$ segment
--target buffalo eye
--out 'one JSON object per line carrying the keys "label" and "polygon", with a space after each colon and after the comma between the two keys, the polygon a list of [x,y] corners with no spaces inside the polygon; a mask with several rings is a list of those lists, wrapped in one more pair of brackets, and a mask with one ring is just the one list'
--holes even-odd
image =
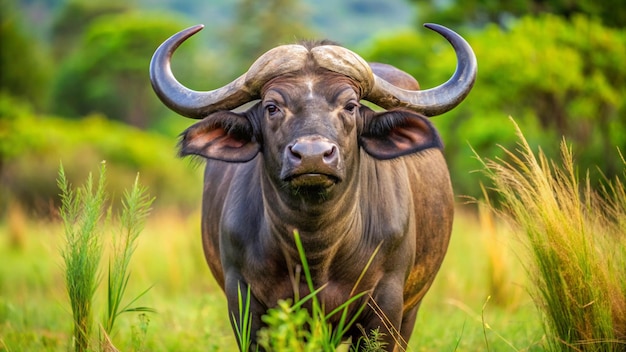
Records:
{"label": "buffalo eye", "polygon": [[359,105],[358,103],[354,102],[350,102],[344,106],[344,110],[349,113],[353,115],[356,110],[356,109]]}
{"label": "buffalo eye", "polygon": [[269,105],[266,105],[265,109],[269,115],[270,116],[274,116],[280,112],[280,110],[276,105],[272,104],[267,104]]}

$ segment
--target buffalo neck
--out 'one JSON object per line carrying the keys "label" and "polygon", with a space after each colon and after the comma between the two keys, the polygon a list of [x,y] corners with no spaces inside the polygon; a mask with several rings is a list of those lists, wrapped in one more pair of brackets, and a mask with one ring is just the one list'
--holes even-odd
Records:
{"label": "buffalo neck", "polygon": [[284,188],[276,185],[269,177],[265,176],[261,182],[267,229],[271,236],[277,236],[280,240],[282,249],[288,257],[294,260],[299,258],[294,239],[294,231],[298,231],[308,259],[317,262],[316,257],[321,261],[338,251],[341,246],[348,245],[358,240],[356,234],[360,233],[362,226],[359,198],[359,180],[355,171],[352,176],[344,179],[343,183],[335,186],[342,187],[328,194],[328,197],[310,202],[305,198],[294,195]]}

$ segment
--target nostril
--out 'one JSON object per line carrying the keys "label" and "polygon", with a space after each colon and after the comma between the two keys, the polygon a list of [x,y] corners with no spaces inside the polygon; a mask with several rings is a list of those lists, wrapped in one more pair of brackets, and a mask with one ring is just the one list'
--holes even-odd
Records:
{"label": "nostril", "polygon": [[290,156],[299,160],[303,159],[302,158],[302,154],[296,149],[294,145],[290,145],[289,144],[288,149]]}
{"label": "nostril", "polygon": [[333,145],[332,147],[323,154],[324,159],[326,162],[330,162],[334,160],[336,157],[337,152],[336,150],[336,146]]}

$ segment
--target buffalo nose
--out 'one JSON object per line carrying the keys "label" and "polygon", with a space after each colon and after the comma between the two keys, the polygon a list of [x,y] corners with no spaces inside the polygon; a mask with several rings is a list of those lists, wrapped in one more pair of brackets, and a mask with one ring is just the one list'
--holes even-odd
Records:
{"label": "buffalo nose", "polygon": [[327,165],[336,165],[339,158],[337,147],[335,144],[329,142],[318,140],[303,140],[305,141],[300,141],[288,146],[288,153],[289,157],[294,164],[313,163],[321,162]]}

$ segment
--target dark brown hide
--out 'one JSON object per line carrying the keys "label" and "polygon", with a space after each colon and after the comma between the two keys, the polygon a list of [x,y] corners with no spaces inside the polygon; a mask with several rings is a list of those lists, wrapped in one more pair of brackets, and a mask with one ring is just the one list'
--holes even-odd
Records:
{"label": "dark brown hide", "polygon": [[[358,293],[367,293],[349,306],[348,321],[355,317],[355,325],[343,336],[355,342],[361,337],[360,325],[366,332],[380,328],[389,349],[405,347],[411,335],[420,303],[433,281],[447,250],[453,218],[453,194],[439,134],[425,115],[436,115],[453,108],[469,93],[476,75],[475,57],[468,44],[457,34],[442,26],[428,25],[452,42],[459,60],[456,72],[448,82],[427,91],[420,91],[417,81],[401,70],[385,64],[368,64],[352,51],[328,43],[282,46],[271,50],[256,61],[246,73],[224,87],[208,92],[191,91],[178,83],[170,72],[169,59],[177,46],[201,27],[194,27],[176,34],[158,49],[151,64],[151,80],[156,92],[166,105],[184,115],[202,119],[182,133],[180,156],[195,155],[206,159],[202,212],[202,242],[207,262],[220,287],[225,291],[233,328],[240,326],[238,302],[249,289],[252,342],[251,351],[257,348],[255,333],[263,327],[262,316],[280,300],[307,296],[309,288],[301,272],[302,264],[294,239],[294,231],[299,231],[314,287],[322,289],[317,296],[328,313]],[[376,112],[361,104],[361,100],[369,100],[389,110]],[[237,112],[228,110],[255,99],[261,100],[245,111]],[[335,327],[340,318],[338,314],[329,319]],[[357,316],[360,306],[365,309]]]}
{"label": "dark brown hide", "polygon": [[[408,342],[419,303],[433,280],[446,251],[452,222],[453,206],[451,186],[438,135],[428,120],[418,114],[403,110],[376,113],[358,103],[358,90],[348,78],[331,72],[313,69],[302,74],[276,78],[263,87],[263,100],[243,115],[226,112],[211,115],[185,132],[181,145],[183,154],[197,154],[207,157],[203,210],[203,243],[208,263],[219,284],[225,289],[231,311],[236,311],[239,288],[249,285],[252,293],[254,332],[263,325],[259,317],[280,300],[294,298],[294,286],[301,298],[309,292],[304,281],[294,283],[299,259],[293,238],[294,229],[300,232],[315,285],[324,287],[319,297],[329,312],[356,293],[366,292]],[[284,169],[290,167],[288,147],[297,141],[321,141],[333,145],[341,160],[332,167],[327,167],[322,160],[306,171],[306,175],[328,175],[303,187],[295,186]],[[220,148],[232,148],[235,155],[246,155],[255,148],[240,140],[245,133],[233,134],[232,141],[224,141],[228,129],[247,131],[252,128],[249,141],[260,141],[260,153],[249,162],[227,163],[237,157],[224,156]],[[393,347],[395,334],[385,329],[374,309],[367,308],[357,321],[368,330],[380,327],[387,335],[387,342]],[[377,253],[358,287],[353,286],[378,248]],[[353,312],[368,300],[362,299],[352,306]],[[353,330],[346,337],[358,338],[361,331]],[[250,122],[248,128],[232,126],[246,121]]]}

